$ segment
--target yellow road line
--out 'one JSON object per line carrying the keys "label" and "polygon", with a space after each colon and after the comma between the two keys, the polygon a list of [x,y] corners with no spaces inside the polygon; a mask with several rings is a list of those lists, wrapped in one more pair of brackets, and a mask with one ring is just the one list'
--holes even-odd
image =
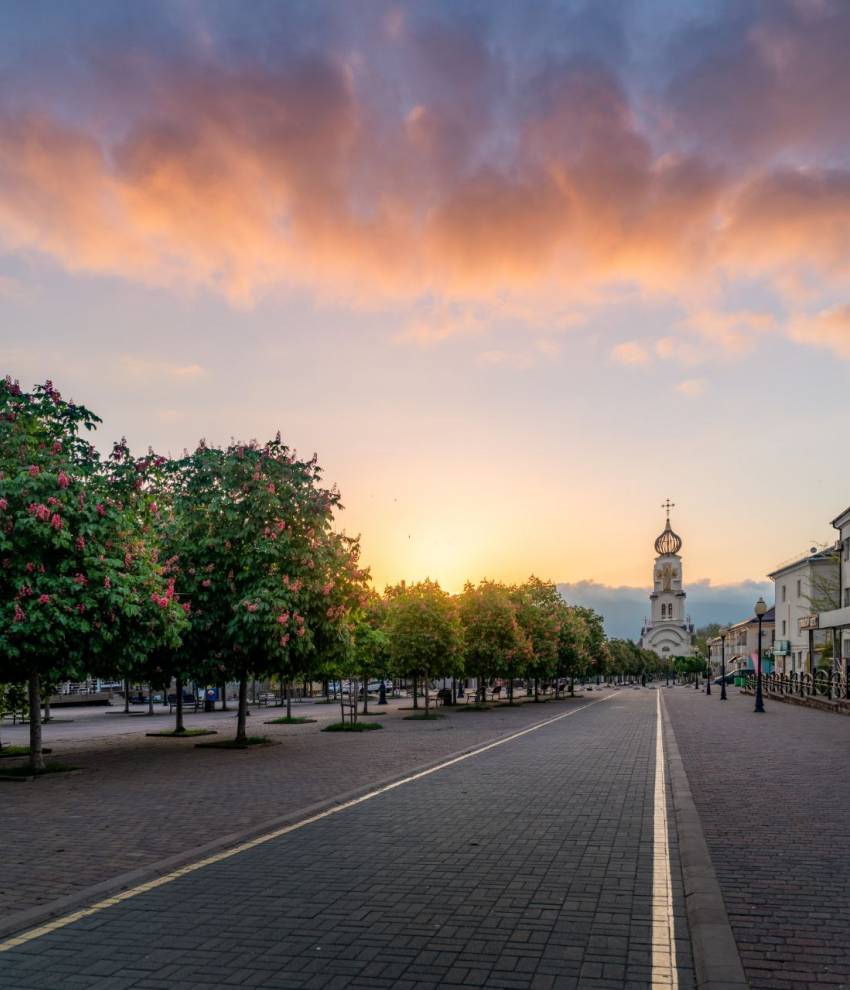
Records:
{"label": "yellow road line", "polygon": [[657,701],[653,836],[652,914],[651,987],[677,988],[678,982],[669,841],[661,696],[659,689]]}
{"label": "yellow road line", "polygon": [[154,880],[144,883],[19,935],[0,942],[0,952],[5,952],[148,891],[173,881],[203,868],[225,860],[251,849],[364,802],[377,796],[466,760],[605,701],[615,696],[615,692],[589,704],[535,724],[511,735],[382,787],[302,820],[267,833],[239,845],[178,869]]}

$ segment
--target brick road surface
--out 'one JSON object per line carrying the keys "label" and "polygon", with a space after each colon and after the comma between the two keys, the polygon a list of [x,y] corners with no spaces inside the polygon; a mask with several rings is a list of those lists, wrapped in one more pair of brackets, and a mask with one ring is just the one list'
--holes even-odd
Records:
{"label": "brick road surface", "polygon": [[[511,708],[497,707],[486,713],[454,713],[434,723],[404,721],[408,700],[391,703],[388,715],[378,716],[385,729],[353,736],[319,732],[322,725],[340,718],[337,706],[298,704],[294,713],[317,718],[318,723],[295,726],[264,725],[265,720],[283,715],[282,709],[255,709],[248,731],[269,735],[281,745],[244,752],[197,750],[192,739],[146,739],[146,731],[172,728],[172,718],[131,717],[103,712],[65,714],[45,728],[45,743],[54,750],[50,758],[93,770],[92,774],[0,787],[3,855],[0,865],[0,918],[72,894],[110,878],[187,851],[228,834],[251,827],[460,750],[541,719],[554,708],[578,704],[598,696],[590,693],[575,700]],[[187,727],[212,726],[224,737],[235,733],[233,713],[186,716]],[[26,743],[28,726],[3,729],[4,742]]]}
{"label": "brick road surface", "polygon": [[[650,986],[656,691],[621,692],[539,729],[122,902],[0,954],[0,986],[7,990],[204,990],[234,985],[282,990],[429,990],[486,986],[508,990],[617,990]],[[693,986],[687,927],[684,918],[676,836],[670,837],[680,987]],[[404,743],[412,722],[403,729],[374,743],[393,748]],[[369,739],[341,740],[340,754]],[[518,729],[527,711],[508,713]],[[548,705],[546,715],[565,711]]]}
{"label": "brick road surface", "polygon": [[766,715],[753,715],[754,699],[731,688],[727,702],[722,702],[716,689],[710,698],[691,689],[679,688],[664,694],[746,973],[753,987],[774,990],[806,990],[814,987],[839,989],[850,985],[850,719],[831,713],[805,709],[766,699]]}

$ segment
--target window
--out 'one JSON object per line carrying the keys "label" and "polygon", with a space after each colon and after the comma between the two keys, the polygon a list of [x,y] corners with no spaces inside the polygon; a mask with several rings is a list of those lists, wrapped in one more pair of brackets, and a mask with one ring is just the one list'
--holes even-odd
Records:
{"label": "window", "polygon": [[850,538],[848,538],[843,541],[844,552],[843,559],[846,561],[850,560]]}
{"label": "window", "polygon": [[798,598],[802,597],[802,584],[801,579],[798,579],[796,583],[796,593]]}
{"label": "window", "polygon": [[784,584],[781,588],[781,596],[782,602],[786,602],[786,587]]}
{"label": "window", "polygon": [[782,620],[782,633],[783,639],[786,635],[786,620]]}
{"label": "window", "polygon": [[850,587],[844,589],[844,606],[846,607],[850,606]]}

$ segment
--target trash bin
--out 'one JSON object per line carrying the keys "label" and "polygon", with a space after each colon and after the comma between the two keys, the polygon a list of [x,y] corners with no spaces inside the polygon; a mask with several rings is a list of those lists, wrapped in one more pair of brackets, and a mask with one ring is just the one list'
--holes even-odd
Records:
{"label": "trash bin", "polygon": [[215,704],[217,692],[216,689],[207,689],[204,694],[204,713],[211,713],[215,711]]}

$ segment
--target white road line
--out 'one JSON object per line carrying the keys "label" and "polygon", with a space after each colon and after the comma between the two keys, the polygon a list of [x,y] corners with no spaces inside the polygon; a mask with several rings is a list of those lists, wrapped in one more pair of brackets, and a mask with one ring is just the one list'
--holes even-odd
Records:
{"label": "white road line", "polygon": [[518,732],[398,781],[394,782],[290,825],[285,826],[234,847],[178,869],[166,875],[132,888],[7,940],[0,943],[0,953],[7,951],[148,891],[156,888],[208,866],[223,861],[246,851],[364,802],[377,796],[466,760],[608,700],[617,695],[616,691],[589,704],[535,724]]}
{"label": "white road line", "polygon": [[657,695],[657,713],[654,796],[653,851],[651,987],[677,988],[678,984],[669,841],[661,696],[660,691]]}

